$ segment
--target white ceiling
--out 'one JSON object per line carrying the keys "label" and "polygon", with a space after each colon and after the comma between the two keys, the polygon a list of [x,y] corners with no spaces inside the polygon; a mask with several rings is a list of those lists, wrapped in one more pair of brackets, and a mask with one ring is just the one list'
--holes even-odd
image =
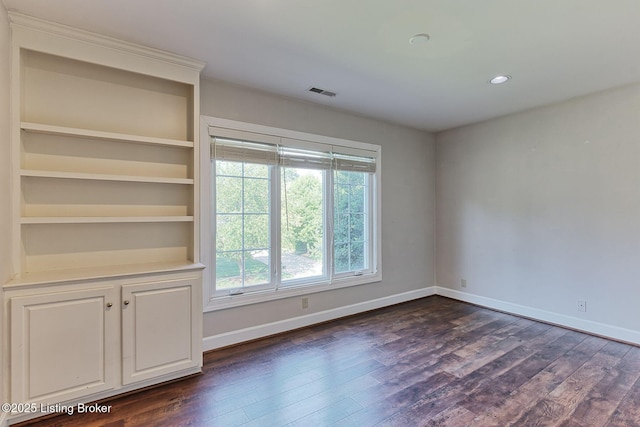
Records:
{"label": "white ceiling", "polygon": [[[252,87],[430,131],[438,131],[475,122],[609,88],[640,81],[640,0],[250,0],[3,0],[7,9],[207,61],[203,76]],[[500,86],[488,85],[488,78],[503,73],[513,75],[512,80]],[[407,39],[418,33],[428,33],[432,40],[422,45],[410,45]],[[337,92],[339,96],[330,98],[306,91],[313,86]]]}

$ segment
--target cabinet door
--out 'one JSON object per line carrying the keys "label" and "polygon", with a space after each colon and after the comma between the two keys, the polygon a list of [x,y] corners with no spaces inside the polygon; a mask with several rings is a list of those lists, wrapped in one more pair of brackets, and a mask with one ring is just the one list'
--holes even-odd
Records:
{"label": "cabinet door", "polygon": [[115,359],[118,355],[117,320],[118,322],[116,295],[113,286],[93,289],[16,297],[10,299],[11,319],[11,401],[16,402],[59,402],[110,389],[116,385],[117,377]]}
{"label": "cabinet door", "polygon": [[123,335],[123,385],[157,377],[190,368],[201,366],[202,362],[201,312],[200,303],[200,278],[191,278],[139,284],[123,285],[122,292],[123,315],[122,319]]}

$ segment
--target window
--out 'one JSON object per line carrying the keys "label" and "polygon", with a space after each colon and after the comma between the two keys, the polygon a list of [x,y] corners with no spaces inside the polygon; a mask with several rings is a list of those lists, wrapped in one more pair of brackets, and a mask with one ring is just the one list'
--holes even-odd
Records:
{"label": "window", "polygon": [[247,124],[238,124],[237,128],[211,126],[207,127],[211,152],[211,243],[212,273],[209,299],[222,307],[338,287],[356,285],[380,280],[379,255],[379,177],[380,147],[372,145],[256,126],[248,126],[269,132],[246,132]]}

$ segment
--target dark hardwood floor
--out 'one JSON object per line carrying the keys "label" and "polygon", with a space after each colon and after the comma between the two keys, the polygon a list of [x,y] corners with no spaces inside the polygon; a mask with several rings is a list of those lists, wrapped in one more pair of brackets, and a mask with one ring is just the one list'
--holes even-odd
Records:
{"label": "dark hardwood floor", "polygon": [[112,406],[110,414],[59,416],[31,423],[40,426],[355,426],[560,426],[565,427],[640,426],[640,348],[544,324],[440,297],[423,299],[212,352],[205,353],[204,374],[105,402]]}

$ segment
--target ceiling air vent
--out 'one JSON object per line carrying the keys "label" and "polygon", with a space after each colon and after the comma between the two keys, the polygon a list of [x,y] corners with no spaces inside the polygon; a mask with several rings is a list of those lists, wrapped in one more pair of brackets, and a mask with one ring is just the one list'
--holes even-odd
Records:
{"label": "ceiling air vent", "polygon": [[324,95],[330,97],[335,97],[337,94],[334,92],[333,92],[315,87],[312,87],[308,90],[311,92]]}

